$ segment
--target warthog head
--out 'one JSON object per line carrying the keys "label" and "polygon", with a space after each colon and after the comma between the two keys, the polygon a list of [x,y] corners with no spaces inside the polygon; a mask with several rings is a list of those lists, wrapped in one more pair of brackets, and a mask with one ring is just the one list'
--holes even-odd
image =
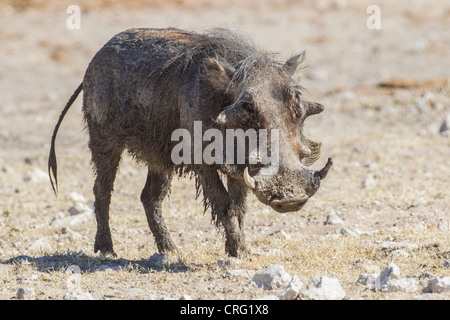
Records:
{"label": "warthog head", "polygon": [[[268,153],[278,152],[277,157],[271,157],[273,161],[269,163],[247,161],[245,166],[236,167],[247,185],[262,203],[270,206],[278,212],[298,211],[304,206],[308,199],[314,195],[320,186],[320,181],[325,178],[332,164],[331,157],[323,169],[315,171],[306,168],[319,158],[321,144],[307,139],[302,132],[304,122],[307,117],[322,112],[324,107],[320,104],[302,99],[301,87],[295,82],[294,77],[299,70],[304,59],[304,52],[292,57],[284,63],[276,63],[269,54],[249,58],[234,66],[225,61],[210,58],[205,61],[209,80],[215,88],[226,93],[232,103],[218,115],[216,122],[224,128],[234,129],[239,128],[244,130],[253,129],[257,131],[263,129],[267,130],[267,142]],[[272,150],[274,143],[273,138],[277,138],[278,146],[277,150]],[[252,152],[249,151],[247,160]]]}

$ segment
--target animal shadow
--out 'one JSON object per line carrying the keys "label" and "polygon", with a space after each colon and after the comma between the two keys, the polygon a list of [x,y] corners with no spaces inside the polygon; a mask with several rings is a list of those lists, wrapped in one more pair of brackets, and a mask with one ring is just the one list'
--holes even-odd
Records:
{"label": "animal shadow", "polygon": [[159,272],[163,271],[172,272],[179,272],[183,273],[189,271],[198,266],[188,265],[183,262],[181,258],[164,254],[154,254],[147,260],[129,260],[122,258],[114,258],[106,256],[89,256],[82,252],[75,253],[55,254],[45,255],[37,257],[32,257],[25,255],[20,255],[4,261],[0,261],[0,264],[10,264],[19,265],[26,263],[30,265],[40,272],[50,272],[68,270],[75,272],[89,273],[109,270],[118,271],[136,271],[140,273]]}

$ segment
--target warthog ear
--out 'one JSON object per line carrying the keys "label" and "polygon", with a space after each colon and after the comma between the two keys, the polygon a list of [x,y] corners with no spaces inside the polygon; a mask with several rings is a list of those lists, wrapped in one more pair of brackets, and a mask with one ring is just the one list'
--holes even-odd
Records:
{"label": "warthog ear", "polygon": [[206,67],[206,71],[207,77],[213,87],[218,90],[222,91],[226,91],[230,83],[232,78],[235,71],[235,68],[227,62],[221,61],[220,62],[216,59],[212,58],[206,58],[204,61]]}
{"label": "warthog ear", "polygon": [[293,76],[299,68],[298,67],[304,62],[305,56],[305,51],[300,52],[302,53],[293,56],[287,60],[283,66],[283,71],[289,76]]}

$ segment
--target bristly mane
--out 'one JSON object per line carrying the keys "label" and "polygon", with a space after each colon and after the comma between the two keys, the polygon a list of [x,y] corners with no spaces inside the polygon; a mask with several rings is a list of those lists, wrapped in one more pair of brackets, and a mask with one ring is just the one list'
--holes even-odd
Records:
{"label": "bristly mane", "polygon": [[185,44],[184,50],[172,58],[163,66],[161,71],[171,68],[173,74],[178,75],[187,69],[191,65],[201,62],[208,57],[214,58],[225,61],[233,66],[236,70],[233,76],[232,82],[239,82],[246,79],[247,76],[251,74],[251,70],[263,66],[275,66],[281,68],[282,64],[275,60],[276,54],[261,49],[250,39],[239,32],[221,28],[214,28],[202,33],[191,33],[195,40]]}

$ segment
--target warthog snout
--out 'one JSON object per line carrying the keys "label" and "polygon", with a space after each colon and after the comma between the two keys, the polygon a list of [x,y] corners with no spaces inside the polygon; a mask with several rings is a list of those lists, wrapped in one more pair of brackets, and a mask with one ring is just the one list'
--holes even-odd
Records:
{"label": "warthog snout", "polygon": [[307,201],[311,197],[316,193],[320,186],[320,181],[324,179],[328,173],[333,163],[330,157],[325,165],[321,170],[315,171],[310,170],[304,167],[296,171],[280,168],[279,172],[271,176],[259,173],[252,177],[249,173],[248,168],[245,168],[243,176],[246,184],[255,194],[260,201],[265,204],[270,206],[279,213],[298,211],[303,208]]}

